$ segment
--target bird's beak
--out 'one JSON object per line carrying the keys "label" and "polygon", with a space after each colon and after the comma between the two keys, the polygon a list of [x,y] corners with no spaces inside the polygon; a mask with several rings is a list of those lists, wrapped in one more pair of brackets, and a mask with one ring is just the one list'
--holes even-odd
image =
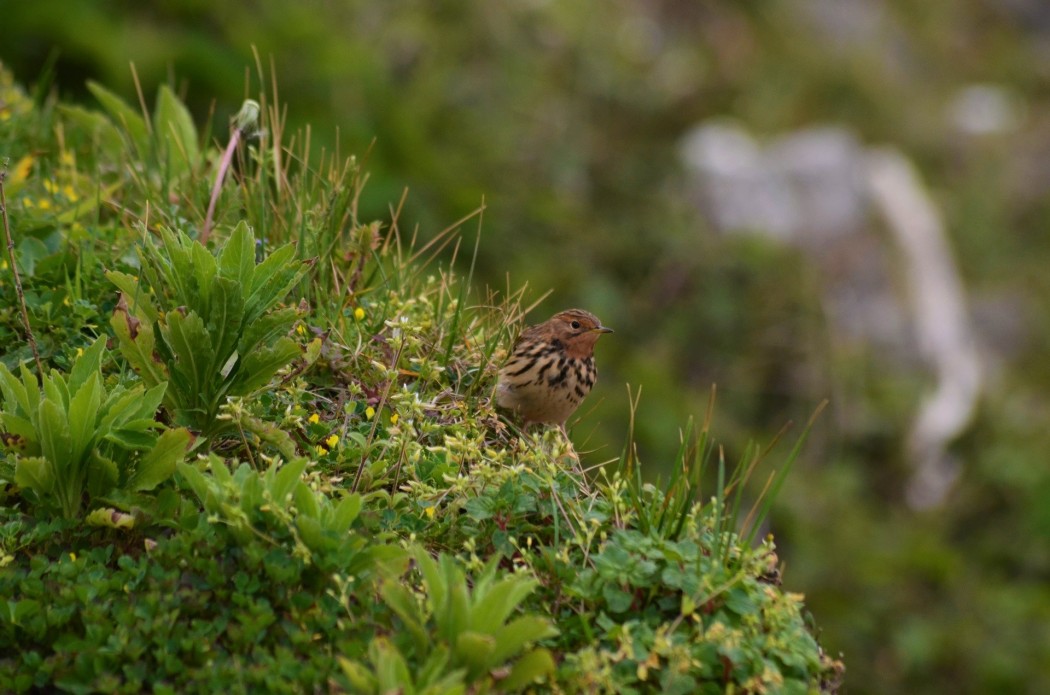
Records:
{"label": "bird's beak", "polygon": [[608,327],[603,326],[599,326],[591,330],[600,334],[609,333],[613,333],[614,331],[613,329]]}

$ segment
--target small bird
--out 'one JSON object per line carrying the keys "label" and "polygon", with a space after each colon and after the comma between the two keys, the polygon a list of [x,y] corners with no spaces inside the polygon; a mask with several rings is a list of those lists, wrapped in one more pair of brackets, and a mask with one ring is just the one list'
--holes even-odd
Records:
{"label": "small bird", "polygon": [[553,316],[550,320],[525,330],[514,344],[509,359],[499,372],[496,393],[496,405],[521,415],[525,426],[535,423],[556,425],[564,431],[565,423],[594,385],[597,375],[594,359],[594,347],[601,334],[614,332],[591,313],[578,309],[569,309]]}

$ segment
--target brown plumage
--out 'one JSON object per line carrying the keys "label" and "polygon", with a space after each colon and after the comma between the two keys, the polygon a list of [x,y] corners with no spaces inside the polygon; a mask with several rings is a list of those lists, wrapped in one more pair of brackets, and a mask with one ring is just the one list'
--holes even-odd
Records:
{"label": "brown plumage", "polygon": [[519,414],[526,426],[535,423],[552,424],[564,428],[565,423],[592,388],[597,377],[594,359],[594,347],[602,333],[611,333],[612,329],[602,326],[597,316],[579,309],[571,309],[558,313],[546,322],[526,329],[515,343],[508,360],[499,373],[496,394],[496,405]]}

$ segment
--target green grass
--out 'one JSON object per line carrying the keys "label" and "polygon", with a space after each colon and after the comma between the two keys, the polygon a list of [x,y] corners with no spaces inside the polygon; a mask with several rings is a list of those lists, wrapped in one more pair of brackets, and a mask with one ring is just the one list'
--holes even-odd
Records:
{"label": "green grass", "polygon": [[[74,109],[13,90],[4,112],[13,253],[25,288],[25,305],[44,366],[63,374],[95,337],[118,335],[93,364],[108,388],[168,382],[165,399],[149,426],[196,435],[171,474],[150,489],[93,491],[73,519],[61,519],[14,475],[26,453],[17,438],[5,435],[0,480],[0,690],[142,691],[249,690],[462,693],[532,689],[574,692],[834,691],[843,665],[823,653],[806,622],[801,596],[782,591],[773,539],[755,540],[798,446],[761,491],[747,484],[765,457],[757,447],[735,466],[718,455],[709,414],[698,432],[687,426],[667,484],[643,484],[630,430],[618,465],[588,469],[559,431],[521,433],[490,402],[497,369],[528,311],[525,288],[480,291],[471,284],[485,206],[440,231],[402,229],[396,203],[388,220],[358,219],[367,176],[355,160],[332,154],[310,161],[309,133],[286,134],[276,91],[262,99],[260,137],[241,144],[217,200],[208,246],[198,244],[223,146],[201,136],[169,89],[150,113],[131,108],[95,84],[102,110]],[[31,361],[15,293],[5,292],[0,321],[7,366]]]}

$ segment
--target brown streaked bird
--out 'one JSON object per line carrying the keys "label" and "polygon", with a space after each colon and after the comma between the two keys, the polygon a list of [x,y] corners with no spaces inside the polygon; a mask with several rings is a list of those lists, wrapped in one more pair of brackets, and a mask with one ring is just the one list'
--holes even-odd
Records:
{"label": "brown streaked bird", "polygon": [[594,347],[601,334],[614,332],[591,313],[578,309],[569,309],[553,316],[550,320],[525,330],[514,344],[509,359],[499,372],[496,393],[496,405],[521,415],[525,426],[535,423],[556,425],[563,430],[566,422],[592,388],[597,377],[594,359]]}

